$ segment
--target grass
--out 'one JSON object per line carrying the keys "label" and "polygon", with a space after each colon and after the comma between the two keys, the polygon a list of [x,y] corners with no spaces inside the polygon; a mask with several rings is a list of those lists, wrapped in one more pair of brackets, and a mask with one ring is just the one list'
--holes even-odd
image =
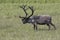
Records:
{"label": "grass", "polygon": [[[60,3],[49,3],[45,4],[35,3],[32,4],[32,3],[27,4],[26,2],[25,4],[29,6],[29,5],[32,6],[33,5],[35,10],[34,15],[47,15],[45,14],[52,16],[52,20],[53,18],[52,22],[56,25],[57,30],[52,30],[53,28],[51,25],[51,30],[50,31],[46,30],[49,28],[45,25],[38,25],[38,31],[34,31],[33,26],[34,25],[28,24],[22,24],[21,20],[18,18],[19,15],[24,16],[25,15],[22,9],[21,10],[19,6],[24,4],[24,3],[18,4],[20,3],[12,3],[14,4],[10,3],[3,3],[1,4],[0,5],[0,40],[60,40],[60,17],[59,19],[60,15]],[[28,10],[29,14],[30,14],[31,11]]]}
{"label": "grass", "polygon": [[30,0],[29,1],[27,0],[0,0],[0,3],[60,3],[60,0],[32,0],[34,1]]}

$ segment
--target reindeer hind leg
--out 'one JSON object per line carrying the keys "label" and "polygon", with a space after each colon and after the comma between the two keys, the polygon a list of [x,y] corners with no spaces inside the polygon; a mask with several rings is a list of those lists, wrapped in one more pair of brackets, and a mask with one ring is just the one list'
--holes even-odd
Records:
{"label": "reindeer hind leg", "polygon": [[52,23],[50,23],[54,28],[56,31],[56,28],[54,24]]}

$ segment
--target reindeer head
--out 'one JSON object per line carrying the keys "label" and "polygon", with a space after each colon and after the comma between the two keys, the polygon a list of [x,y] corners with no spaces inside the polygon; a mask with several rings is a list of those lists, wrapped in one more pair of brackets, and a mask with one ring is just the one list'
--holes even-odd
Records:
{"label": "reindeer head", "polygon": [[[26,16],[24,17],[19,16],[20,19],[21,17],[23,24],[28,23],[29,20],[32,15],[33,15],[34,11],[32,6],[28,6],[28,8],[26,8],[26,5],[21,6],[19,7],[22,8],[24,11]],[[32,12],[33,13],[28,16],[27,12],[25,11],[29,8]]]}

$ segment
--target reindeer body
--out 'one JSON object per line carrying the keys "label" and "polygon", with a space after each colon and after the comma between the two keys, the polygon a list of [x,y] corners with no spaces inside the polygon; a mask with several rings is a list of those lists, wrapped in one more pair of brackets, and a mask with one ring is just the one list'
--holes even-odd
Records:
{"label": "reindeer body", "polygon": [[42,24],[47,24],[48,21],[48,23],[51,22],[51,17],[46,15],[44,16],[45,15],[41,15],[39,16],[33,16],[29,18],[27,22],[29,23],[33,23]]}
{"label": "reindeer body", "polygon": [[34,30],[37,30],[37,24],[42,25],[47,25],[49,28],[50,31],[50,26],[51,24],[54,28],[55,30],[56,28],[55,26],[52,22],[52,17],[48,15],[44,15],[36,16],[32,16],[34,12],[33,7],[28,7],[32,10],[32,14],[31,15],[27,17],[26,7],[25,9],[25,7],[27,6],[21,6],[21,7],[24,11],[26,15],[26,17],[22,17],[20,16],[18,17],[23,19],[22,20],[23,24],[29,23],[33,24],[34,28]]}

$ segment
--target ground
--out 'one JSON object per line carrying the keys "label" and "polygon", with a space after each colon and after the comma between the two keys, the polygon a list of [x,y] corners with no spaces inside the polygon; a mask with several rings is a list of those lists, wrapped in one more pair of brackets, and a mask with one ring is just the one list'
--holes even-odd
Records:
{"label": "ground", "polygon": [[[60,15],[60,3],[56,3],[58,2],[54,3],[1,3],[0,6],[0,40],[60,40],[60,17],[59,19]],[[31,24],[22,24],[22,22],[20,18],[19,19],[19,14],[21,16],[25,16],[24,11],[18,6],[22,5],[24,4],[28,6],[33,6],[35,11],[34,14],[35,15],[50,15],[52,17],[52,21],[55,25],[57,29],[55,31],[54,29],[51,25],[51,30],[48,31],[48,26],[44,25],[38,25],[38,30],[37,31],[33,29],[33,25]],[[28,14],[31,14],[31,12],[32,11],[28,10]]]}

